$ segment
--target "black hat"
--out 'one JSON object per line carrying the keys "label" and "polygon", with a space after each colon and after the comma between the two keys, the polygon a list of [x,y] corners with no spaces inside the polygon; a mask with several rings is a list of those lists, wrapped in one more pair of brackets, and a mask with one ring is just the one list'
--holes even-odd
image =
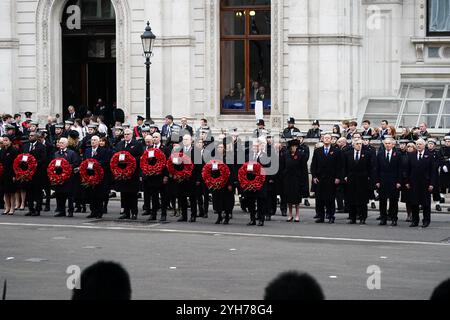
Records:
{"label": "black hat", "polygon": [[137,121],[142,120],[142,121],[146,119],[145,118],[141,116],[137,116]]}
{"label": "black hat", "polygon": [[12,135],[4,134],[3,133],[2,138],[6,138],[10,140],[11,141],[15,140],[14,139],[14,136]]}
{"label": "black hat", "polygon": [[320,120],[314,120],[313,123],[313,125],[316,125],[320,126],[319,121]]}
{"label": "black hat", "polygon": [[259,119],[257,123],[258,127],[260,125],[265,126],[265,123],[263,119]]}
{"label": "black hat", "polygon": [[295,119],[292,117],[288,118],[288,122],[287,120],[288,124],[295,124]]}
{"label": "black hat", "polygon": [[296,139],[291,139],[293,140],[288,140],[288,145],[289,149],[290,147],[295,145],[296,146],[300,145],[299,144],[299,141]]}
{"label": "black hat", "polygon": [[70,138],[75,139],[79,138],[79,132],[75,130],[71,130],[68,135]]}
{"label": "black hat", "polygon": [[144,132],[150,132],[150,127],[146,126],[145,126],[143,127],[142,127],[141,131]]}
{"label": "black hat", "polygon": [[7,124],[4,126],[5,130],[10,130],[14,129],[15,131],[16,127],[15,126],[10,124]]}
{"label": "black hat", "polygon": [[28,119],[29,118],[32,116],[32,112],[27,111],[26,113],[25,111],[25,115]]}

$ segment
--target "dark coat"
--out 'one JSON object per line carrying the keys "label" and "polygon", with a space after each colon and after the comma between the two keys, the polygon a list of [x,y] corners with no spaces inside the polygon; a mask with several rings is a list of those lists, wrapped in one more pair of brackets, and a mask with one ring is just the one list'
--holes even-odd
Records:
{"label": "dark coat", "polygon": [[369,203],[370,180],[373,180],[374,168],[374,160],[370,151],[362,150],[361,149],[359,161],[355,161],[354,152],[349,152],[345,154],[343,158],[344,162],[343,168],[344,170],[344,175],[346,182],[346,201],[350,205],[363,205]]}
{"label": "dark coat", "polygon": [[107,149],[99,146],[97,150],[95,155],[92,155],[93,151],[92,147],[88,148],[85,152],[83,156],[83,160],[94,159],[98,161],[102,167],[104,171],[104,177],[101,183],[97,186],[93,188],[89,187],[84,187],[86,194],[87,198],[93,197],[104,197],[106,192],[110,191],[109,190],[110,177],[108,173],[110,164],[111,155]]}
{"label": "dark coat", "polygon": [[4,148],[0,150],[0,162],[3,166],[3,174],[1,178],[0,189],[3,193],[16,193],[16,184],[14,180],[15,176],[13,168],[13,163],[19,153],[17,149],[11,146],[7,149]]}
{"label": "dark coat", "polygon": [[74,151],[68,148],[67,150],[61,154],[62,151],[55,152],[54,157],[55,159],[59,158],[63,158],[68,161],[72,168],[72,174],[70,179],[62,185],[53,187],[55,192],[62,193],[73,194],[76,187],[77,179],[76,174],[75,176],[74,170],[78,168],[81,162],[79,155]]}
{"label": "dark coat", "polygon": [[402,164],[402,155],[398,153],[394,148],[391,152],[391,158],[389,162],[386,158],[386,151],[380,151],[376,157],[376,166],[375,184],[379,183],[380,185],[378,190],[380,198],[386,198],[393,197],[398,199],[399,194],[399,190],[396,185],[398,184],[402,184],[401,166]]}
{"label": "dark coat", "polygon": [[409,184],[410,188],[408,191],[408,202],[414,205],[426,205],[429,203],[430,193],[428,189],[430,185],[436,187],[436,175],[435,164],[432,156],[426,150],[421,161],[417,159],[417,152],[415,152],[408,154],[408,161],[406,171],[406,177],[405,184]]}
{"label": "dark coat", "polygon": [[288,204],[300,204],[304,193],[305,187],[305,179],[306,181],[308,176],[306,155],[300,151],[298,149],[293,157],[289,151],[284,153],[282,161],[283,161],[283,189],[284,195]]}
{"label": "dark coat", "polygon": [[[440,185],[441,189],[450,188],[450,147],[444,146],[442,146],[440,150],[440,157],[441,161],[440,166]],[[448,173],[444,172],[443,167],[447,167],[447,168]]]}
{"label": "dark coat", "polygon": [[[144,176],[143,177],[143,183],[144,189],[154,188],[158,188],[162,186],[163,182],[163,178],[169,176],[167,170],[166,167],[160,175]],[[164,154],[166,157],[166,161],[167,159],[167,148],[160,144],[160,146],[159,150],[161,150]],[[147,148],[148,147],[144,147],[143,152],[144,153],[146,152]]]}
{"label": "dark coat", "polygon": [[30,143],[25,144],[22,149],[22,153],[28,153],[32,155],[36,159],[37,163],[37,169],[35,174],[32,180],[27,187],[32,187],[36,189],[42,188],[45,182],[46,173],[47,165],[47,151],[46,146],[39,142],[36,142],[34,146],[30,152]]}
{"label": "dark coat", "polygon": [[324,147],[322,147],[315,149],[311,165],[311,172],[313,179],[316,178],[320,181],[315,186],[315,191],[316,199],[327,201],[334,201],[336,192],[336,188],[335,179],[342,179],[343,172],[342,171],[342,161],[340,149],[331,146],[329,153],[326,157]]}
{"label": "dark coat", "polygon": [[115,190],[121,192],[125,192],[130,193],[139,192],[140,162],[140,158],[143,152],[142,144],[135,140],[131,140],[125,149],[125,140],[119,142],[116,146],[115,150],[116,152],[125,151],[129,152],[136,160],[136,169],[131,179],[124,181],[115,181]]}

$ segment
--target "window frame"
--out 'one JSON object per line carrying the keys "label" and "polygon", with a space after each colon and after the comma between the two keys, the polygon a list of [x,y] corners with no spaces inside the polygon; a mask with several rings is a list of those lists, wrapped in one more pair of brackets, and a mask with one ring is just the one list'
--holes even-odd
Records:
{"label": "window frame", "polygon": [[431,4],[431,0],[427,0],[426,3],[426,9],[425,7],[426,15],[426,36],[431,37],[450,37],[450,30],[448,31],[430,31],[430,25],[431,17],[430,19],[431,12],[430,8]]}
{"label": "window frame", "polygon": [[[271,4],[267,5],[226,6],[224,5],[223,1],[220,1],[220,80],[220,114],[254,114],[254,109],[251,109],[250,90],[250,49],[251,41],[269,41],[271,46],[272,37],[271,33],[266,35],[250,35],[250,14],[244,14],[245,20],[244,30],[245,30],[243,35],[225,35],[223,31],[224,21],[224,12],[234,12],[239,11],[248,12],[252,10],[263,12],[265,11],[272,15]],[[243,84],[245,91],[244,110],[226,109],[223,108],[224,93],[226,92],[224,84],[223,73],[223,59],[222,52],[226,41],[244,41],[244,80]],[[270,114],[271,108],[269,109],[264,109],[263,111],[265,115]],[[271,88],[270,84],[269,91]]]}

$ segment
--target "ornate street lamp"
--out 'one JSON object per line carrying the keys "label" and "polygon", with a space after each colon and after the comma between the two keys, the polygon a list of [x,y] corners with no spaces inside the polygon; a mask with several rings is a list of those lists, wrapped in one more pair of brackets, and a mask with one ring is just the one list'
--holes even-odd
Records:
{"label": "ornate street lamp", "polygon": [[141,39],[143,48],[143,52],[146,59],[145,66],[146,64],[146,120],[153,125],[153,121],[151,120],[150,97],[150,64],[151,66],[150,57],[152,56],[154,43],[155,43],[156,36],[152,33],[149,21],[148,21],[144,32],[141,36]]}

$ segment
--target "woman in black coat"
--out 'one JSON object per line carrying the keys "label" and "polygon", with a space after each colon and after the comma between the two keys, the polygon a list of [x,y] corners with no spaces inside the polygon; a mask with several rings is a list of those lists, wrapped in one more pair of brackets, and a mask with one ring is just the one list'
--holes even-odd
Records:
{"label": "woman in black coat", "polygon": [[[230,176],[226,185],[221,189],[212,191],[213,209],[218,215],[217,219],[216,224],[220,224],[223,221],[223,224],[228,224],[234,207],[234,196],[235,192],[234,185],[235,170],[234,166],[227,164],[230,171]],[[215,152],[215,159],[222,161],[226,164],[224,145],[221,143],[216,146]],[[212,170],[212,176],[217,179],[218,171]],[[225,218],[223,218],[222,213],[225,213]]]}
{"label": "woman in black coat", "polygon": [[289,214],[288,223],[293,221],[292,207],[295,206],[296,212],[295,222],[300,222],[299,213],[299,206],[302,201],[302,194],[304,187],[305,176],[307,176],[307,161],[305,155],[298,151],[298,140],[289,141],[288,148],[289,149],[285,154],[283,161],[283,183],[284,193],[289,210]]}
{"label": "woman in black coat", "polygon": [[13,137],[8,135],[3,135],[3,145],[0,151],[0,162],[3,167],[3,174],[2,174],[0,187],[4,193],[5,209],[3,213],[4,215],[6,214],[13,215],[15,211],[15,199],[16,185],[15,176],[13,168],[13,163],[19,153],[17,149],[12,146]]}

